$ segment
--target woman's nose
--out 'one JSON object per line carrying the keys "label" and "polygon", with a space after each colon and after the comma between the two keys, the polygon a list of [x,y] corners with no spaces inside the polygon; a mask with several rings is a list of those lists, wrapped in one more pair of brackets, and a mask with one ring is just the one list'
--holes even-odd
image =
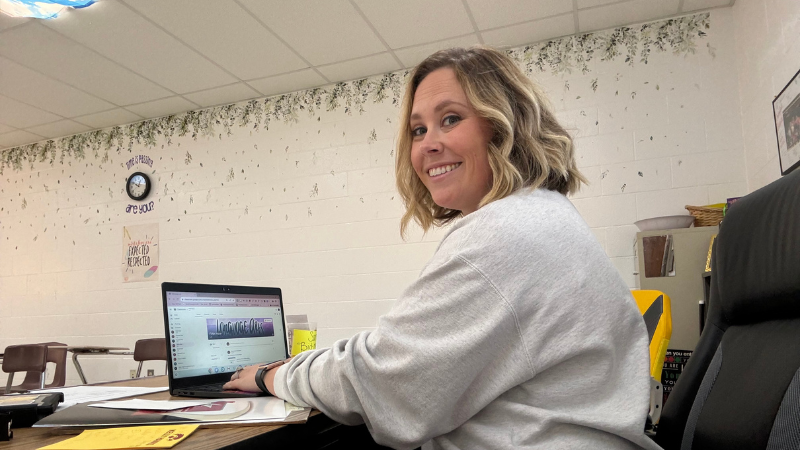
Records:
{"label": "woman's nose", "polygon": [[441,152],[443,149],[443,145],[440,138],[439,134],[435,131],[429,130],[425,135],[423,140],[421,144],[421,150],[425,153],[432,153]]}

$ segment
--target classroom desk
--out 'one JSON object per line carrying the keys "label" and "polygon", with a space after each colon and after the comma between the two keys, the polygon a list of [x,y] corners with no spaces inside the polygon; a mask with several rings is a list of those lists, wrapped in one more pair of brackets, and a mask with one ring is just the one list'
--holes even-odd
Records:
{"label": "classroom desk", "polygon": [[98,355],[134,355],[127,347],[88,346],[49,346],[52,348],[66,348],[69,352],[73,353],[72,358],[73,363],[83,384],[88,384],[78,358],[79,355],[93,354]]}
{"label": "classroom desk", "polygon": [[[266,448],[278,448],[313,449],[340,450],[349,449],[386,449],[374,442],[364,425],[352,427],[342,425],[315,410],[311,415],[307,423],[287,425],[236,425],[214,428],[199,428],[185,441],[173,448],[177,450],[200,450]],[[49,428],[14,428],[14,438],[7,442],[0,442],[0,450],[34,450],[40,447],[58,442],[70,437],[63,434],[55,434],[56,430]],[[166,376],[160,376],[106,383],[97,383],[105,385],[150,387],[165,386],[167,382]],[[154,399],[166,399],[171,398],[168,391],[136,397]]]}

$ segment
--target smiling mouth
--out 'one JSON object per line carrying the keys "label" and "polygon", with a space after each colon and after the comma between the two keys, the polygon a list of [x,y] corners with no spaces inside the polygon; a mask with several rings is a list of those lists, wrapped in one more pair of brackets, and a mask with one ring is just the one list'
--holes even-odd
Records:
{"label": "smiling mouth", "polygon": [[463,163],[459,163],[451,164],[430,169],[429,169],[428,173],[430,177],[436,177],[453,170],[459,167]]}

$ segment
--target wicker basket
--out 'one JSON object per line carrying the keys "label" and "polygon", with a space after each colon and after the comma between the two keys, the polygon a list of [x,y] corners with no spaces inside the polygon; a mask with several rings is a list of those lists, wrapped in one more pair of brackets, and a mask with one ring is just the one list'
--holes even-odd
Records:
{"label": "wicker basket", "polygon": [[695,227],[714,226],[718,225],[723,220],[723,209],[719,208],[703,206],[696,206],[686,205],[685,207],[691,215],[695,217]]}

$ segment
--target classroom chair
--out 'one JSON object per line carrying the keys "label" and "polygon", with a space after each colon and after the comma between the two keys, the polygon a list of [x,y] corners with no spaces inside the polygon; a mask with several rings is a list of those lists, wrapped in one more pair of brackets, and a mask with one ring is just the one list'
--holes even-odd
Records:
{"label": "classroom chair", "polygon": [[[9,374],[5,390],[5,394],[33,389],[41,389],[45,387],[46,370],[48,349],[46,345],[38,344],[27,344],[25,345],[14,345],[5,347],[2,365],[2,371]],[[27,387],[22,385],[13,386],[13,379],[16,372],[24,372],[33,373],[38,376],[39,383],[35,386]]]}
{"label": "classroom chair", "polygon": [[[65,386],[66,376],[67,354],[67,344],[56,342],[44,342],[36,345],[47,345],[47,363],[51,363],[55,364],[55,370],[53,382],[45,385],[45,388],[60,387]],[[38,372],[27,372],[24,380],[21,385],[14,388],[18,389],[29,390],[38,389],[41,384],[41,378],[43,374]],[[53,348],[55,347],[63,347],[61,348]]]}
{"label": "classroom chair", "polygon": [[649,426],[658,424],[661,414],[663,399],[663,387],[660,381],[667,348],[672,334],[671,305],[669,296],[660,291],[652,290],[635,290],[632,294],[645,322],[649,338],[651,383],[649,419]]}
{"label": "classroom chair", "polygon": [[167,354],[167,346],[165,338],[154,338],[152,339],[146,339],[138,340],[135,345],[133,359],[139,362],[136,374],[136,378],[140,377],[142,367],[144,361],[152,361],[157,360],[168,361]]}

